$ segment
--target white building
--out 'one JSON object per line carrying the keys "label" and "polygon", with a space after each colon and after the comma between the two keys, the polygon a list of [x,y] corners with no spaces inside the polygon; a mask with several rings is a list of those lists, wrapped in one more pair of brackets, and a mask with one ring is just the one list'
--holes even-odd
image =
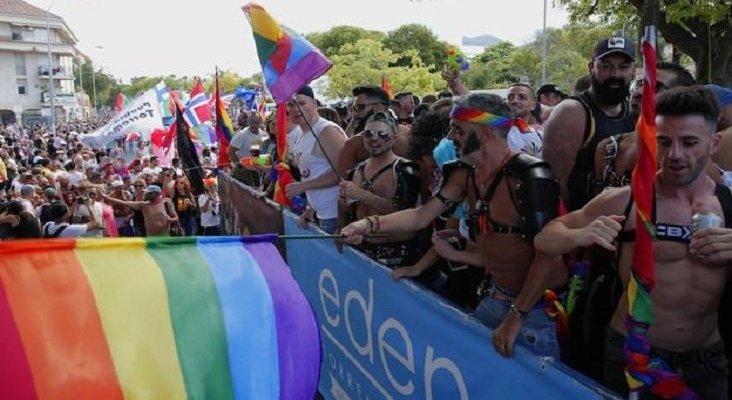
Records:
{"label": "white building", "polygon": [[[53,77],[55,88],[55,103],[57,123],[81,117],[83,113],[76,96],[74,86],[74,62],[75,58],[84,56],[74,47],[78,41],[74,34],[60,17],[20,0],[0,0],[0,122],[5,124],[15,122],[26,124],[50,122],[50,87],[49,76]],[[50,21],[51,35],[51,68],[49,68],[48,55],[49,42],[47,25]]]}

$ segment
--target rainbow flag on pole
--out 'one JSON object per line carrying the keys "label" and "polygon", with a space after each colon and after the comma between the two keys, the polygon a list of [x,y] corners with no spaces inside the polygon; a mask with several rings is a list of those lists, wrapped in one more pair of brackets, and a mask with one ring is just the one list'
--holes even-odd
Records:
{"label": "rainbow flag on pole", "polygon": [[218,70],[216,71],[215,86],[215,91],[216,135],[218,143],[218,166],[230,166],[230,161],[228,157],[228,150],[230,142],[235,133],[231,120],[221,96],[218,75]]}
{"label": "rainbow flag on pole", "polygon": [[333,66],[330,60],[308,41],[293,31],[278,24],[262,6],[254,3],[249,3],[243,7],[244,12],[249,19],[253,32],[258,54],[267,86],[277,104],[282,104],[301,88],[326,72]]}
{"label": "rainbow flag on pole", "polygon": [[320,366],[319,334],[311,308],[269,238],[180,238],[91,239],[66,239],[6,242],[0,249],[0,399],[31,399],[313,399],[317,385]]}
{"label": "rainbow flag on pole", "polygon": [[636,130],[638,137],[638,160],[632,174],[632,192],[636,207],[636,234],[630,279],[628,285],[628,313],[626,317],[627,337],[624,351],[627,363],[625,371],[628,385],[632,393],[638,393],[645,389],[662,398],[672,398],[689,400],[698,398],[686,385],[681,377],[673,373],[668,365],[662,359],[649,357],[650,344],[647,337],[648,330],[653,323],[651,293],[655,285],[653,241],[655,237],[655,226],[651,219],[653,203],[654,180],[657,172],[655,111],[656,79],[656,54],[655,49],[656,35],[655,26],[647,26],[642,44],[644,64],[644,77],[641,115],[637,123]]}

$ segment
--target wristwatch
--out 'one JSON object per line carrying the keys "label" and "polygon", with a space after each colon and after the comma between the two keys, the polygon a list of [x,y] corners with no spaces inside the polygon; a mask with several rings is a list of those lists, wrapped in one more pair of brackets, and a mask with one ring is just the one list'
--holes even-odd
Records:
{"label": "wristwatch", "polygon": [[514,303],[512,303],[509,308],[509,312],[512,312],[516,314],[521,318],[525,317],[528,313],[528,312],[520,310],[516,304]]}

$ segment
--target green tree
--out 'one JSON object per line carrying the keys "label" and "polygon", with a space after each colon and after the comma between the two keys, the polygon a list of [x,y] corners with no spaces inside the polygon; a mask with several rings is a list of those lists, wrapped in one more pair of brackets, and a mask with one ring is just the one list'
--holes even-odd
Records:
{"label": "green tree", "polygon": [[[382,74],[387,77],[393,90],[398,91],[408,90],[417,94],[434,93],[442,84],[438,73],[431,72],[422,61],[417,52],[413,50],[398,54],[387,48],[379,41],[371,39],[362,39],[352,44],[348,43],[341,47],[340,53],[330,57],[334,64],[327,76],[327,82],[319,86],[326,96],[332,98],[350,97],[352,93],[352,88],[358,85],[380,85]],[[400,57],[409,57],[410,61],[409,66],[388,67]]]}
{"label": "green tree", "polygon": [[362,28],[353,26],[344,25],[334,27],[327,31],[323,32],[310,33],[305,36],[309,41],[323,52],[329,58],[339,53],[342,47],[346,44],[352,44],[362,39],[372,39],[378,41],[383,41],[387,35],[382,32],[366,30]]}
{"label": "green tree", "polygon": [[401,54],[394,63],[395,66],[411,66],[412,59],[409,55],[403,54],[406,50],[416,50],[420,58],[427,67],[434,71],[441,69],[446,60],[449,44],[443,41],[438,40],[435,34],[426,26],[419,24],[409,24],[401,26],[395,30],[388,33],[384,43],[386,47],[396,54]]}
{"label": "green tree", "polygon": [[653,21],[665,40],[693,59],[699,80],[703,82],[714,82],[728,85],[732,85],[732,41],[729,37],[732,26],[732,3],[726,0],[693,1],[689,0],[558,0],[559,4],[567,8],[573,21],[585,21],[594,15],[606,21],[632,21],[644,27]]}

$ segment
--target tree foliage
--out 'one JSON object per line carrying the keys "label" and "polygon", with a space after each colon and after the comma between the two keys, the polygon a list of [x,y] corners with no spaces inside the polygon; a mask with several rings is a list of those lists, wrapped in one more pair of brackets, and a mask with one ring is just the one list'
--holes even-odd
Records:
{"label": "tree foliage", "polygon": [[419,24],[408,24],[401,26],[393,31],[389,32],[384,42],[385,47],[386,47],[396,54],[401,54],[393,64],[395,66],[407,67],[411,65],[412,59],[410,55],[406,53],[409,49],[416,51],[423,63],[429,68],[434,71],[439,70],[446,61],[449,44],[443,41],[438,40],[436,36],[427,26]]}
{"label": "tree foliage", "polygon": [[366,30],[362,28],[353,26],[344,25],[334,27],[327,31],[312,33],[305,36],[310,42],[318,48],[328,57],[332,57],[338,55],[344,45],[349,44],[353,44],[362,39],[371,39],[377,41],[382,41],[387,37],[383,32]]}
{"label": "tree foliage", "polygon": [[603,20],[613,22],[629,21],[639,26],[656,25],[664,40],[683,52],[694,60],[698,78],[703,82],[715,82],[728,85],[732,84],[732,10],[732,4],[727,0],[708,0],[704,1],[682,0],[558,0],[558,3],[568,9],[572,21],[585,21],[592,17],[597,17]]}

